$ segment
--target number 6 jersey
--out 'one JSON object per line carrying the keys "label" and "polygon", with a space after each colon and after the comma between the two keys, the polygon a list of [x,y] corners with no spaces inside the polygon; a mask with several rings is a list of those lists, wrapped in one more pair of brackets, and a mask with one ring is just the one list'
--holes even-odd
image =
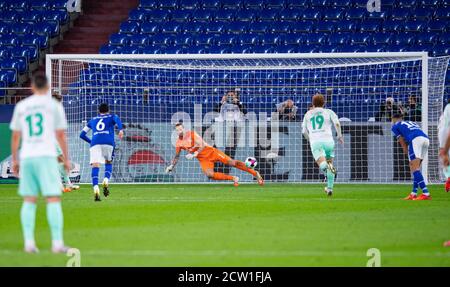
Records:
{"label": "number 6 jersey", "polygon": [[115,146],[115,142],[114,138],[115,136],[114,131],[114,127],[117,123],[119,130],[123,129],[121,121],[117,115],[113,114],[101,114],[96,117],[90,120],[87,124],[82,130],[87,133],[90,130],[92,130],[92,138],[90,144],[91,147],[97,145],[108,145]]}
{"label": "number 6 jersey", "polygon": [[55,130],[65,130],[67,125],[64,109],[60,103],[48,95],[33,95],[21,101],[16,105],[10,125],[10,129],[14,131],[20,131],[22,141],[20,153],[20,159],[22,160],[26,158],[46,156],[56,156],[56,139]]}
{"label": "number 6 jersey", "polygon": [[303,120],[302,127],[302,133],[308,133],[310,144],[318,142],[325,142],[334,141],[333,139],[332,126],[340,123],[337,116],[333,111],[329,109],[319,108],[313,108],[306,113]]}

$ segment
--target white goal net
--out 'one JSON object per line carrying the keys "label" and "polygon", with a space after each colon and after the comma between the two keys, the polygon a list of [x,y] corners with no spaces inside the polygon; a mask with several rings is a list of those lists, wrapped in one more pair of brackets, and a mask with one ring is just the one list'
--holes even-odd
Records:
{"label": "white goal net", "polygon": [[[177,182],[196,183],[209,182],[196,160],[186,160],[183,155],[173,173],[167,175],[164,170],[175,154],[174,138],[174,124],[182,121],[187,130],[194,130],[208,142],[233,158],[244,161],[250,155],[258,160],[257,170],[270,182],[319,182],[324,179],[315,164],[308,144],[301,134],[301,122],[315,93],[326,95],[326,107],[335,111],[342,123],[345,143],[335,147],[335,165],[338,171],[337,183],[386,183],[409,182],[411,177],[407,159],[391,133],[390,115],[401,110],[406,119],[418,122],[431,138],[429,157],[424,163],[424,173],[428,175],[429,182],[439,182],[442,176],[438,161],[437,122],[443,107],[443,93],[449,57],[430,58],[424,53],[346,53],[340,54],[148,55],[47,55],[47,72],[51,79],[52,91],[61,93],[69,122],[68,136],[71,159],[75,164],[71,174],[73,181],[90,182],[89,147],[78,135],[86,122],[97,115],[97,108],[100,103],[108,103],[112,113],[117,114],[125,125],[125,137],[120,142],[117,137],[112,180],[116,182]],[[252,177],[237,170],[216,163],[215,170],[240,176],[241,181],[252,181]]]}

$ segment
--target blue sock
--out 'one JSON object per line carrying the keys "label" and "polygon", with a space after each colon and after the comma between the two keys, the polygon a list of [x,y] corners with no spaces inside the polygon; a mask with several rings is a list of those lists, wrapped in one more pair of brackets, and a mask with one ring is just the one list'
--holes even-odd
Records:
{"label": "blue sock", "polygon": [[51,202],[47,203],[47,218],[48,222],[51,232],[51,237],[53,241],[60,241],[60,243],[63,239],[63,214],[62,210],[61,203],[60,201],[56,202]]}
{"label": "blue sock", "polygon": [[98,179],[99,171],[99,167],[92,167],[91,178],[92,176],[92,185],[94,186],[98,185]]}
{"label": "blue sock", "polygon": [[417,194],[418,186],[417,182],[416,181],[414,176],[413,188],[412,193]]}
{"label": "blue sock", "polygon": [[424,194],[428,194],[429,193],[422,174],[420,170],[418,170],[413,173],[415,183],[416,181],[418,185],[421,189]]}
{"label": "blue sock", "polygon": [[23,233],[24,239],[26,241],[34,241],[35,220],[36,216],[36,207],[37,207],[35,203],[29,202],[24,201],[22,205],[21,211],[20,214]]}
{"label": "blue sock", "polygon": [[107,178],[109,180],[111,178],[112,172],[112,164],[108,163],[106,164],[105,165],[105,178]]}

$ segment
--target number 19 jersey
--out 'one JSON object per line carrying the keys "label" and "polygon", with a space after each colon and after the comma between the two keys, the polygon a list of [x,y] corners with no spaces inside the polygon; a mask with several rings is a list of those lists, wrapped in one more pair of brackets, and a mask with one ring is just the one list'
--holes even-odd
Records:
{"label": "number 19 jersey", "polygon": [[27,158],[47,156],[52,156],[56,157],[56,137],[55,130],[66,130],[67,124],[63,106],[49,95],[33,95],[21,101],[16,105],[10,125],[10,129],[14,131],[20,131],[22,142],[20,153],[20,159],[22,160]]}
{"label": "number 19 jersey", "polygon": [[303,121],[302,126],[303,133],[308,132],[309,140],[311,145],[317,142],[326,142],[333,141],[332,125],[339,123],[338,117],[333,111],[329,109],[319,108],[313,108],[305,114]]}

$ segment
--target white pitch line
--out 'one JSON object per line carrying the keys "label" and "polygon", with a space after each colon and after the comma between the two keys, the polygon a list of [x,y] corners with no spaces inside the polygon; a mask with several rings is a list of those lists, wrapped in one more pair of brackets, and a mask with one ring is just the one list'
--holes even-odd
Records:
{"label": "white pitch line", "polygon": [[[101,250],[80,250],[81,256],[85,255],[100,256],[129,256],[146,257],[153,256],[157,257],[162,256],[171,256],[192,257],[196,256],[207,257],[233,256],[234,257],[286,257],[290,256],[299,257],[354,257],[367,258],[365,251],[361,252],[351,251],[321,251],[307,250],[285,251],[248,250],[186,250],[182,251],[172,250],[112,250],[105,249]],[[381,257],[412,257],[435,258],[450,258],[450,252],[433,252],[429,253],[425,252],[381,251]],[[5,250],[0,250],[0,254],[8,255],[23,254],[23,252],[19,250],[3,249]],[[43,251],[43,254],[51,252]]]}

